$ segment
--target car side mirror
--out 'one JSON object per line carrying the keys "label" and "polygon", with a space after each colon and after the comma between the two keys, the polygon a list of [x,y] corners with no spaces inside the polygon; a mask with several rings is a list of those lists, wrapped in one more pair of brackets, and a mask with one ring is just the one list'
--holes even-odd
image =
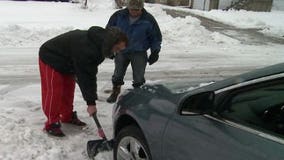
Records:
{"label": "car side mirror", "polygon": [[182,115],[199,115],[204,114],[210,110],[212,107],[213,109],[215,95],[214,92],[208,91],[210,92],[204,92],[196,94],[186,97],[185,98],[181,100],[179,107],[179,113]]}

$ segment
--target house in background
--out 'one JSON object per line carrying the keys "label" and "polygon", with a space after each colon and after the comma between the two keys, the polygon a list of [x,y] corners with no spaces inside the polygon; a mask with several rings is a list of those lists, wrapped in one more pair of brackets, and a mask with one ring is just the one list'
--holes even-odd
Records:
{"label": "house in background", "polygon": [[240,10],[241,9],[253,11],[263,11],[267,12],[271,11],[272,5],[273,5],[273,1],[279,1],[277,0],[146,0],[146,2],[154,3],[158,3],[170,5],[175,6],[187,6],[194,9],[206,10],[207,11],[214,9],[221,9],[225,10],[232,9]]}
{"label": "house in background", "polygon": [[[259,11],[270,12],[272,8],[273,2],[273,0],[232,0],[231,5],[227,7],[221,8],[219,5],[219,9],[233,9],[240,10],[242,9],[252,11]],[[222,0],[225,1],[227,0]]]}
{"label": "house in background", "polygon": [[[218,9],[219,3],[220,0],[192,0],[190,5],[190,8],[202,10],[204,10],[208,11],[212,9]],[[227,0],[229,1],[231,0]]]}

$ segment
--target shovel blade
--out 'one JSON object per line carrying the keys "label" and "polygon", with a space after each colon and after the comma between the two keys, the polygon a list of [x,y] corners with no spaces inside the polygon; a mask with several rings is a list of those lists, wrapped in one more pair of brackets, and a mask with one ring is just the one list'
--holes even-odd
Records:
{"label": "shovel blade", "polygon": [[88,141],[87,144],[87,151],[89,158],[94,159],[94,158],[99,152],[110,151],[112,150],[112,143],[113,143],[112,141],[102,140],[91,140],[93,141]]}

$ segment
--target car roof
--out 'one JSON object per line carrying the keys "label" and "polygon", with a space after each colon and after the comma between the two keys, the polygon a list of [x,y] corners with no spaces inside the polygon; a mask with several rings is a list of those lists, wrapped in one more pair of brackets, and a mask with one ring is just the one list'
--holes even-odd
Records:
{"label": "car roof", "polygon": [[209,85],[202,87],[198,88],[190,93],[191,94],[189,95],[207,91],[214,91],[238,84],[252,80],[264,77],[275,75],[279,74],[284,73],[284,63],[282,63],[274,65],[259,69],[254,70],[243,74],[231,77],[224,80],[218,81]]}

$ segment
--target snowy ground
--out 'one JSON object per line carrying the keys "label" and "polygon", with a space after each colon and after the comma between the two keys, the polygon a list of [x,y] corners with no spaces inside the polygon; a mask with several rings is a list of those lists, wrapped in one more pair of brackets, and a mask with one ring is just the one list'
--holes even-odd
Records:
{"label": "snowy ground", "polygon": [[[87,159],[86,150],[86,141],[97,138],[94,123],[85,111],[86,107],[78,87],[75,98],[75,108],[81,118],[89,124],[89,129],[83,130],[66,125],[62,127],[68,137],[61,139],[57,139],[49,137],[41,131],[45,118],[41,110],[39,74],[37,62],[38,58],[38,48],[45,41],[61,33],[74,29],[86,29],[93,25],[105,26],[111,14],[115,11],[112,0],[96,0],[88,10],[81,9],[79,4],[47,2],[22,2],[0,1],[0,102],[0,160],[6,160],[23,159],[28,160],[32,159],[41,160],[55,160],[68,159],[72,160]],[[216,79],[268,65],[284,62],[283,54],[284,46],[275,44],[263,45],[245,45],[236,40],[216,32],[210,32],[200,25],[200,21],[194,17],[178,18],[173,18],[164,12],[161,5],[147,4],[146,8],[158,20],[163,36],[163,45],[159,62],[152,66],[148,66],[146,76],[150,81],[185,80],[197,80],[205,77]],[[279,11],[270,13],[238,12],[232,11],[228,12],[214,11],[201,13],[205,16],[217,17],[219,21],[227,22],[226,16],[230,16],[232,25],[238,24],[240,15],[244,17],[251,17],[251,21],[242,21],[244,25],[257,28],[263,17],[266,17],[263,26],[271,26],[271,33],[282,33],[284,21],[275,22],[273,17],[282,17],[284,13]],[[98,76],[98,91],[103,100],[106,96],[102,91],[111,84],[110,79],[113,69],[113,64],[112,60],[107,60],[100,68]],[[112,106],[100,100],[98,106],[98,113],[109,138],[112,134],[111,119]],[[127,74],[127,82],[124,88],[129,88],[131,84],[131,69]],[[107,160],[111,159],[111,153],[99,155],[98,159]]]}

